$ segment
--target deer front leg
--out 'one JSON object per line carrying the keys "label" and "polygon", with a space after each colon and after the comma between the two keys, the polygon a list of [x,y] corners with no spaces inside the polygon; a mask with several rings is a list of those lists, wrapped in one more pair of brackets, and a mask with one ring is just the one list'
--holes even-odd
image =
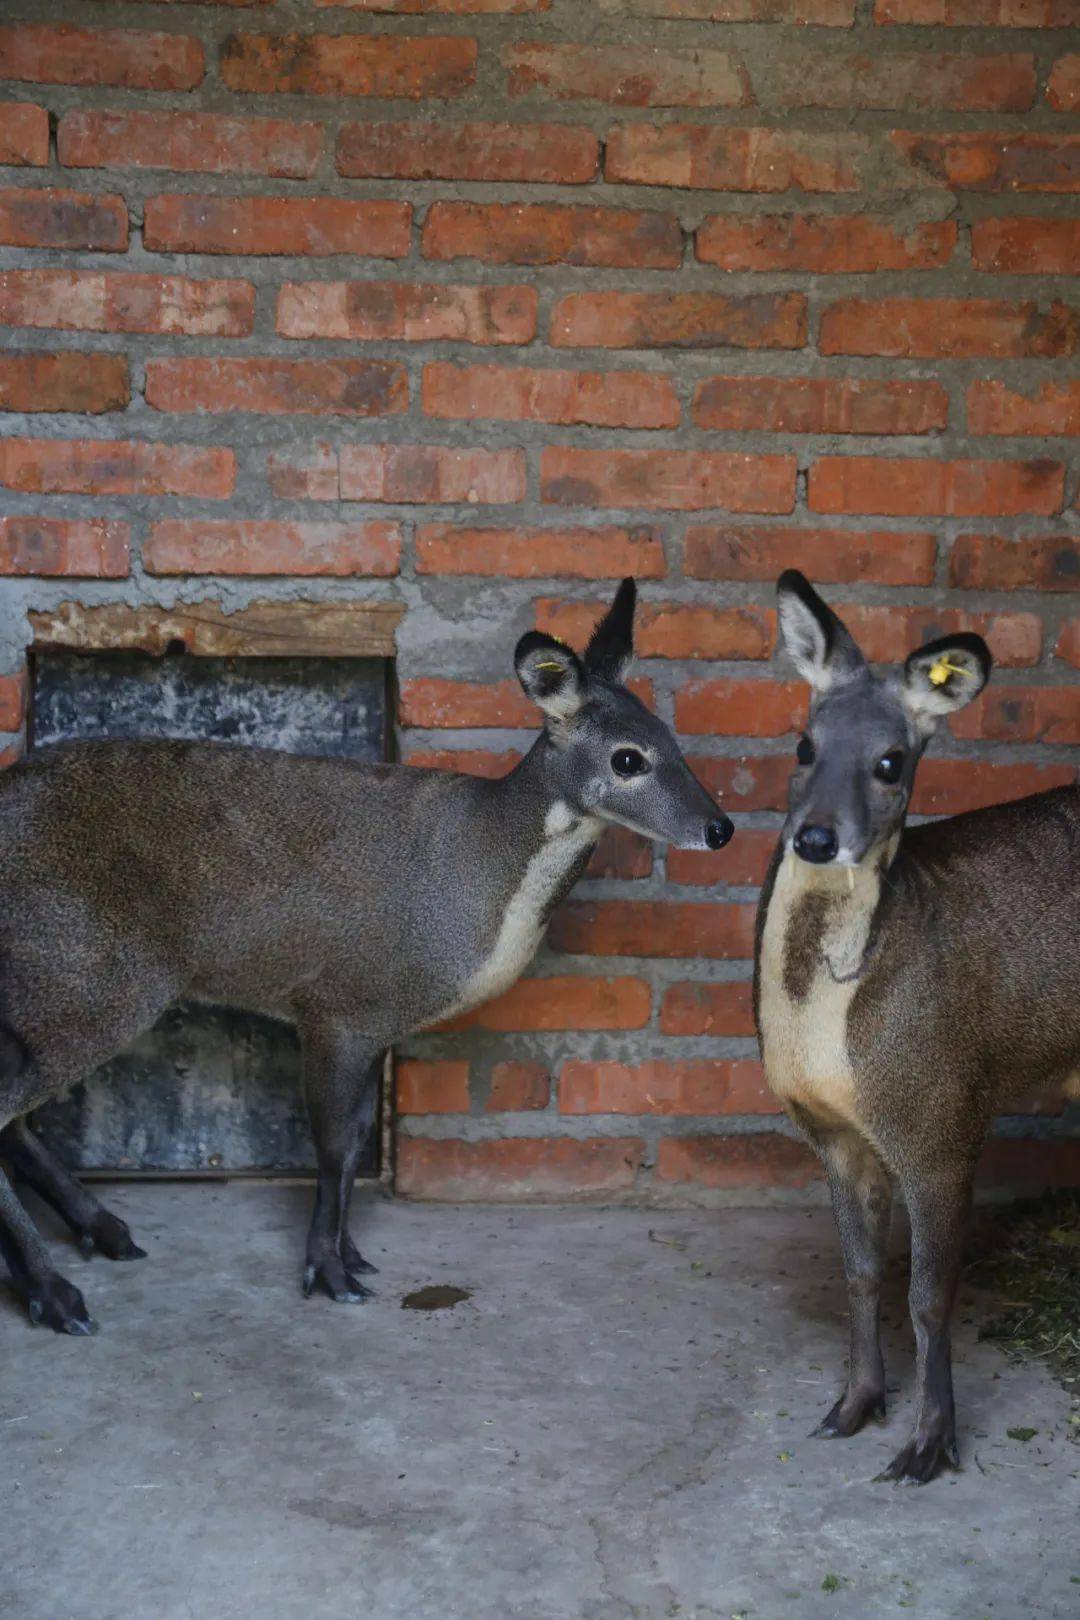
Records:
{"label": "deer front leg", "polygon": [[7,1264],[14,1289],[24,1302],[33,1326],[43,1323],[57,1331],[72,1334],[96,1333],[96,1325],[90,1317],[80,1291],[52,1268],[47,1250],[29,1217],[23,1209],[6,1175],[0,1169],[0,1252]]}
{"label": "deer front leg", "polygon": [[850,1331],[847,1389],[813,1433],[818,1437],[833,1438],[853,1436],[870,1417],[881,1419],[885,1414],[885,1376],[880,1344],[880,1298],[892,1204],[892,1188],[888,1173],[872,1146],[852,1129],[815,1135],[815,1144],[825,1163],[837,1226],[840,1234],[848,1290]]}
{"label": "deer front leg", "polygon": [[0,1131],[0,1157],[7,1161],[17,1180],[25,1182],[56,1211],[76,1235],[81,1253],[87,1258],[97,1250],[114,1260],[131,1260],[144,1257],[146,1252],[135,1244],[126,1223],[110,1212],[72,1176],[31,1130],[24,1119],[17,1119]]}
{"label": "deer front leg", "polygon": [[373,1120],[381,1070],[381,1054],[371,1043],[347,1030],[321,1024],[302,1024],[305,1094],[317,1156],[317,1181],[314,1211],[308,1235],[303,1289],[306,1298],[320,1285],[336,1302],[361,1302],[372,1295],[358,1277],[375,1271],[354,1246],[348,1231],[348,1214],[358,1160]]}

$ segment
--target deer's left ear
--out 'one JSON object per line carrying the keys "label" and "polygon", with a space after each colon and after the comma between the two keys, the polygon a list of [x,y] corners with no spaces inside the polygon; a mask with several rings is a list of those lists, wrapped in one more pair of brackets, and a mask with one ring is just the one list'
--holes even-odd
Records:
{"label": "deer's left ear", "polygon": [[924,730],[931,731],[942,718],[972,702],[985,687],[991,672],[992,656],[986,642],[976,634],[959,633],[929,643],[916,650],[906,660],[903,671],[904,700],[909,711]]}
{"label": "deer's left ear", "polygon": [[542,709],[551,720],[565,724],[574,718],[587,700],[588,676],[580,660],[570,648],[546,633],[531,630],[521,638],[515,651],[515,669],[525,694]]}
{"label": "deer's left ear", "polygon": [[585,668],[600,679],[612,683],[620,683],[633,657],[633,624],[636,600],[636,587],[634,579],[628,576],[620,583],[611,607],[595,629],[584,655]]}

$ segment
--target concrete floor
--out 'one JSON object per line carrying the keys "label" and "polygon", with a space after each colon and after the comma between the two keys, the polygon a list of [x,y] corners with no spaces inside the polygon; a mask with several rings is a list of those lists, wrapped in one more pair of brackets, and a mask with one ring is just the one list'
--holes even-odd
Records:
{"label": "concrete floor", "polygon": [[[835,1395],[846,1343],[842,1286],[830,1215],[818,1209],[665,1212],[579,1208],[427,1207],[370,1200],[357,1223],[364,1251],[381,1267],[378,1300],[351,1307],[300,1298],[297,1277],[309,1192],[296,1186],[154,1185],[107,1190],[151,1257],[134,1265],[84,1264],[59,1240],[59,1264],[84,1290],[102,1331],[90,1341],[32,1331],[0,1292],[1,1614],[24,1620],[339,1620],[735,1620],[872,1620],[906,1610],[926,1620],[1007,1620],[1080,1614],[1080,1448],[1066,1437],[1068,1400],[1041,1368],[1016,1368],[976,1336],[969,1301],[956,1333],[963,1470],[919,1491],[869,1483],[907,1433],[911,1371],[907,1333],[889,1332],[890,1372],[899,1385],[887,1426],[841,1443],[806,1438]],[[427,1283],[471,1289],[466,1302],[433,1314],[401,1309],[403,1295]],[[1005,1435],[1020,1424],[1039,1431],[1026,1445]]]}

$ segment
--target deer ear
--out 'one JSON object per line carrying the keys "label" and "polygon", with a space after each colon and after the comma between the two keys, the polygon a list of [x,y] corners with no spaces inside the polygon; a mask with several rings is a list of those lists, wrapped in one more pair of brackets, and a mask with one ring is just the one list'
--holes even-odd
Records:
{"label": "deer ear", "polygon": [[988,681],[992,666],[992,656],[986,642],[976,634],[960,633],[927,643],[908,656],[903,669],[903,687],[905,704],[916,721],[926,732],[932,731],[941,718],[967,705],[977,697]]}
{"label": "deer ear", "polygon": [[782,572],[777,585],[780,632],[785,649],[801,676],[819,693],[864,667],[865,662],[859,648],[842,622],[798,570],[790,569]]}
{"label": "deer ear", "polygon": [[515,651],[515,668],[524,693],[550,718],[562,724],[573,719],[586,701],[588,676],[580,660],[572,650],[556,639],[542,632],[530,631],[521,638]]}
{"label": "deer ear", "polygon": [[633,623],[636,600],[636,585],[632,577],[626,577],[621,583],[610,608],[593,633],[584,656],[585,667],[592,674],[605,681],[615,683],[621,682],[633,657]]}

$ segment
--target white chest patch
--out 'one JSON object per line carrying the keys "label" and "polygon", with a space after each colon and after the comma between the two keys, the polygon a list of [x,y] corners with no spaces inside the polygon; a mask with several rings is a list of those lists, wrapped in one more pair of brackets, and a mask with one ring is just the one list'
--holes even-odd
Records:
{"label": "white chest patch", "polygon": [[[760,963],[760,1014],[764,1068],[770,1086],[782,1103],[795,1102],[826,1124],[858,1123],[854,1079],[847,1038],[848,1016],[880,891],[876,861],[855,868],[814,866],[788,855],[779,870],[766,917]],[[826,908],[820,936],[811,958],[797,965],[807,993],[793,996],[785,977],[792,924],[808,896],[820,896]]]}

